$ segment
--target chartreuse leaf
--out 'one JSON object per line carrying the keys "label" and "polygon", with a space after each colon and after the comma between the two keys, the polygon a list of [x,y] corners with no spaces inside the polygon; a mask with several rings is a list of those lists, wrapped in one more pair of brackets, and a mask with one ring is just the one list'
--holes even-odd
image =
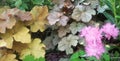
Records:
{"label": "chartreuse leaf", "polygon": [[28,55],[22,60],[25,61],[45,61],[45,58],[39,57],[41,58],[35,59],[34,56],[30,55]]}
{"label": "chartreuse leaf", "polygon": [[42,33],[45,29],[45,24],[47,24],[47,22],[46,18],[48,14],[48,7],[46,6],[35,6],[31,11],[30,13],[32,14],[33,22],[30,26],[30,30],[33,32],[37,32],[39,29]]}
{"label": "chartreuse leaf", "polygon": [[79,57],[85,54],[86,53],[82,50],[78,50],[80,51],[74,53],[70,58],[70,61],[85,61],[85,59],[84,58],[80,59]]}
{"label": "chartreuse leaf", "polygon": [[5,47],[7,44],[4,40],[0,40],[0,47]]}
{"label": "chartreuse leaf", "polygon": [[39,57],[41,58],[34,60],[37,61],[45,61],[45,58]]}
{"label": "chartreuse leaf", "polygon": [[41,58],[39,57],[44,57],[45,55],[45,48],[44,50],[45,46],[42,42],[41,44],[41,40],[38,38],[34,39],[31,43],[28,44],[28,48],[27,48],[23,50],[22,50],[20,58],[22,59],[26,57],[25,56],[29,55],[33,55],[35,58],[36,59]]}
{"label": "chartreuse leaf", "polygon": [[13,40],[12,35],[12,31],[8,31],[4,34],[0,34],[0,37],[5,41],[6,45],[5,47],[11,49],[13,45]]}
{"label": "chartreuse leaf", "polygon": [[23,43],[31,43],[31,35],[29,33],[29,29],[22,24],[24,23],[19,23],[21,22],[17,23],[16,26],[12,29],[14,29],[14,33],[13,38],[14,36],[15,41]]}
{"label": "chartreuse leaf", "polygon": [[0,56],[0,61],[19,61],[16,59],[16,55],[11,53],[8,53],[4,54],[1,58]]}

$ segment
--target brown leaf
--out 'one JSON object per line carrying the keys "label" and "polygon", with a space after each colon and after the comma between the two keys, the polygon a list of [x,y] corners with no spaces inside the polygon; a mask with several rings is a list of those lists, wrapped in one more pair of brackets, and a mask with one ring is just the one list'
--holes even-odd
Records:
{"label": "brown leaf", "polygon": [[15,15],[20,19],[22,20],[20,21],[28,21],[32,19],[32,14],[31,16],[30,12],[26,12],[22,11],[18,10],[20,11]]}
{"label": "brown leaf", "polygon": [[17,52],[20,53],[21,53],[21,51],[29,47],[28,46],[28,45],[24,43],[25,44],[18,42],[14,42],[13,45],[12,49]]}
{"label": "brown leaf", "polygon": [[[16,17],[20,19],[22,21],[28,21],[32,19],[32,14],[31,16],[30,12],[28,12],[22,11],[16,8],[12,8],[14,9],[7,9],[1,14],[0,15],[0,33],[5,33],[6,31],[6,29],[12,29],[13,27],[16,23]],[[2,9],[1,12],[3,11]]]}
{"label": "brown leaf", "polygon": [[66,26],[64,27],[60,27],[58,31],[58,36],[61,37],[65,36],[66,34],[70,32],[69,27],[70,26]]}
{"label": "brown leaf", "polygon": [[1,16],[0,14],[0,31],[1,33],[5,33],[6,31],[6,27],[8,29],[12,29],[12,28],[15,24],[16,23],[16,19],[11,15],[7,14],[7,12],[4,12],[4,14],[3,12]]}
{"label": "brown leaf", "polygon": [[30,13],[32,14],[32,19],[33,23],[31,23],[30,28],[31,31],[33,32],[37,32],[39,29],[42,33],[46,28],[46,26],[44,25],[48,24],[48,22],[46,18],[48,15],[48,7],[46,6],[37,6],[33,7],[33,8]]}

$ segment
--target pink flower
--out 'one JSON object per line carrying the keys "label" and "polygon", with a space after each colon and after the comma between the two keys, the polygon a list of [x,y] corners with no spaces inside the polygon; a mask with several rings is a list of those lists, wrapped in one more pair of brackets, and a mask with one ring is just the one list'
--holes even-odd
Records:
{"label": "pink flower", "polygon": [[119,33],[118,27],[117,29],[114,24],[113,26],[111,23],[107,23],[102,27],[101,31],[106,34],[105,35],[105,37],[109,40],[112,36],[115,40],[118,35]]}
{"label": "pink flower", "polygon": [[105,50],[101,40],[102,38],[101,32],[100,32],[99,28],[95,27],[88,26],[90,27],[85,27],[85,28],[81,30],[81,35],[79,35],[85,38],[85,44],[86,42],[85,47],[86,55],[89,56],[94,56],[98,59],[99,59],[103,52],[104,54]]}

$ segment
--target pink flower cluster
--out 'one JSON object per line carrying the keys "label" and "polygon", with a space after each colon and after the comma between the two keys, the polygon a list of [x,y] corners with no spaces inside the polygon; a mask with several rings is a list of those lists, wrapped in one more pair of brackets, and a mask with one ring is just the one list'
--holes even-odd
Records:
{"label": "pink flower cluster", "polygon": [[102,38],[101,32],[100,32],[99,28],[88,26],[90,27],[85,27],[85,28],[81,30],[81,35],[83,38],[84,36],[86,41],[85,50],[87,54],[87,56],[94,56],[99,59],[99,57],[103,54],[101,53],[105,52],[105,50],[101,40]]}
{"label": "pink flower cluster", "polygon": [[98,60],[102,54],[103,52],[104,54],[105,50],[104,46],[102,42],[102,35],[103,37],[102,33],[104,33],[106,38],[110,39],[112,37],[116,38],[118,36],[119,30],[116,28],[114,27],[116,26],[109,23],[108,23],[104,25],[101,29],[97,27],[93,27],[89,26],[82,29],[80,35],[80,36],[85,38],[85,44],[86,42],[85,47],[86,55],[89,56],[95,56]]}
{"label": "pink flower cluster", "polygon": [[108,23],[104,25],[101,29],[101,30],[105,35],[105,36],[109,41],[112,36],[115,40],[119,33],[118,27],[117,29],[114,24],[113,26],[111,23]]}

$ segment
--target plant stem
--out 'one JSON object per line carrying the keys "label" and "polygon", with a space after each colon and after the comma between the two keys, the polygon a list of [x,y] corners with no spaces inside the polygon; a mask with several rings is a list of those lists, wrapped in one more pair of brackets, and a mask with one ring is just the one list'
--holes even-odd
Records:
{"label": "plant stem", "polygon": [[116,4],[115,0],[113,0],[113,4],[111,1],[113,8],[113,12],[115,19],[116,26],[118,24],[117,17],[115,16],[117,16],[116,12],[116,8],[115,4]]}

